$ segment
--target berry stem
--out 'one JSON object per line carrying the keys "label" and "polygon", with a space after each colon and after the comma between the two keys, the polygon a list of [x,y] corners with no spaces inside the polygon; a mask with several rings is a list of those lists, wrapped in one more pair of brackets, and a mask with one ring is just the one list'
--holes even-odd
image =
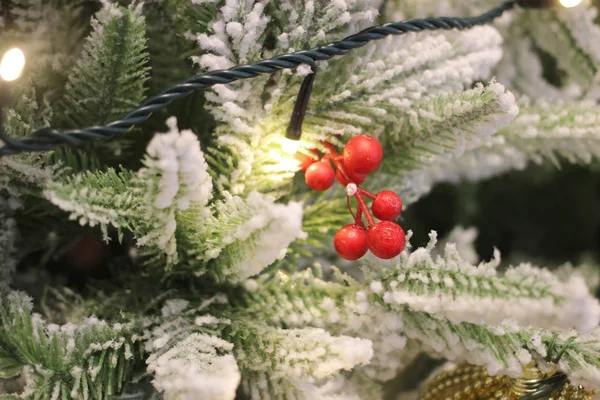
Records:
{"label": "berry stem", "polygon": [[[339,170],[343,178],[348,182],[352,181],[349,176],[346,172],[343,166],[343,156],[339,154],[334,146],[330,142],[322,141],[323,145],[331,152],[329,154],[325,155],[324,159],[326,158],[332,161],[337,170]],[[374,196],[368,192],[367,197]],[[370,197],[374,199],[376,197]]]}
{"label": "berry stem", "polygon": [[341,173],[344,178],[347,182],[352,181],[346,173],[343,167],[341,162],[338,160],[334,160],[334,163],[336,167]]}
{"label": "berry stem", "polygon": [[350,180],[343,167],[341,162],[343,158],[337,151],[335,147],[330,143],[325,141],[322,141],[323,145],[331,152],[325,156],[333,162],[335,166],[341,173],[345,180],[350,181]]}
{"label": "berry stem", "polygon": [[[350,202],[350,196],[347,196],[347,207],[351,214],[355,220],[355,223],[359,217],[355,216],[355,215],[352,209]],[[359,210],[360,212],[360,209]]]}
{"label": "berry stem", "polygon": [[374,194],[368,191],[361,188],[358,188],[358,192],[362,195],[363,195],[373,200],[375,200],[377,196]]}
{"label": "berry stem", "polygon": [[369,209],[361,195],[360,192],[357,192],[354,197],[355,197],[358,203],[360,208],[365,215],[367,222],[369,226],[374,225],[374,220],[371,214],[370,213]]}
{"label": "berry stem", "polygon": [[323,140],[323,145],[329,150],[331,155],[334,157],[338,157],[339,155],[339,154],[336,149],[331,143],[324,141]]}
{"label": "berry stem", "polygon": [[355,223],[358,225],[362,225],[362,211],[360,207],[360,205],[357,209],[357,211],[355,219]]}

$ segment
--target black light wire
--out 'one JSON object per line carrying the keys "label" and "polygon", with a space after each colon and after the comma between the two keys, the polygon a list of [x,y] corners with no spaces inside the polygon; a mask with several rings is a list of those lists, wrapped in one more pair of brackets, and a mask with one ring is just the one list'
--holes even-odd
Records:
{"label": "black light wire", "polygon": [[[148,98],[137,108],[120,119],[103,126],[94,126],[80,129],[62,130],[51,128],[42,128],[24,137],[10,138],[0,126],[0,138],[4,143],[4,147],[0,148],[0,157],[25,152],[34,152],[47,151],[62,145],[79,145],[91,141],[111,139],[122,135],[146,120],[155,112],[164,108],[174,101],[181,99],[195,91],[205,90],[219,84],[226,84],[277,72],[284,69],[294,69],[303,64],[309,65],[315,72],[317,62],[331,59],[337,56],[342,56],[373,41],[382,39],[391,35],[401,35],[407,33],[441,30],[464,30],[491,22],[517,5],[524,7],[539,7],[540,0],[505,0],[503,4],[479,16],[462,18],[458,17],[434,17],[397,22],[371,27],[338,41],[312,49],[277,56],[267,60],[262,60],[246,65],[236,66],[226,70],[213,71],[192,77],[179,84],[171,87],[156,96]],[[298,139],[303,117],[299,118],[294,117],[297,112],[304,113],[310,92],[309,86],[303,95],[298,99],[288,133],[291,138]],[[546,2],[554,0],[542,0]]]}

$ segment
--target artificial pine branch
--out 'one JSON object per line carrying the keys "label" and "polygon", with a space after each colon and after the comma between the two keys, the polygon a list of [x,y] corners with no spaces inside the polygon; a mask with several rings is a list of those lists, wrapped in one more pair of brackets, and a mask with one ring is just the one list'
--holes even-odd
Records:
{"label": "artificial pine branch", "polygon": [[213,186],[197,137],[189,130],[179,132],[175,120],[169,119],[170,133],[159,134],[149,143],[144,167],[136,173],[126,170],[118,172],[109,168],[106,172],[86,172],[50,184],[44,194],[51,202],[67,212],[82,225],[100,226],[107,241],[109,227],[117,228],[120,238],[125,230],[133,232],[139,246],[147,248],[152,256],[169,268],[178,265],[178,273],[191,272],[199,275],[208,274],[217,279],[238,281],[256,274],[285,255],[284,251],[293,240],[305,236],[301,229],[302,213],[300,202],[291,202],[286,205],[275,204],[273,198],[254,191],[244,198],[226,193],[209,207]]}
{"label": "artificial pine branch", "polygon": [[[593,22],[597,15],[597,11],[590,1],[585,1],[580,6],[569,10],[547,11],[535,14],[527,13],[524,17],[524,21],[515,22],[526,26],[535,44],[547,53],[554,57],[559,68],[567,73],[568,79],[580,85],[581,89],[585,92],[594,84],[600,65],[600,53],[595,45],[600,38],[600,28]],[[549,32],[555,33],[550,36]]]}
{"label": "artificial pine branch", "polygon": [[122,391],[131,378],[132,368],[140,362],[137,341],[132,334],[135,330],[132,323],[110,325],[93,317],[87,319],[81,324],[68,324],[60,326],[45,323],[39,315],[31,312],[31,299],[23,293],[6,291],[3,287],[3,295],[0,301],[0,318],[2,326],[11,328],[0,331],[0,362],[3,378],[11,377],[20,373],[26,377],[27,384],[21,397],[30,398],[84,398],[109,399]]}
{"label": "artificial pine branch", "polygon": [[523,170],[530,161],[538,163],[549,161],[558,166],[565,162],[583,164],[589,164],[600,155],[598,129],[598,106],[592,101],[539,100],[535,101],[523,96],[518,103],[520,112],[513,122],[501,129],[486,143],[482,143],[457,158],[450,158],[410,172],[406,175],[405,186],[407,191],[406,202],[412,202],[428,192],[436,182],[457,182],[461,180],[478,181],[498,175],[514,169]]}
{"label": "artificial pine branch", "polygon": [[[11,158],[3,158],[0,162],[3,174],[0,183],[0,187],[12,196],[20,196],[26,194],[34,194],[49,180],[59,172],[60,167],[51,163],[49,152],[38,154],[21,154]],[[53,110],[46,100],[38,101],[38,96],[32,80],[25,80],[13,88],[13,95],[5,113],[3,128],[10,136],[24,136],[37,129],[49,126],[53,115]]]}
{"label": "artificial pine branch", "polygon": [[[144,101],[145,84],[149,77],[148,56],[146,41],[146,24],[140,6],[120,7],[106,1],[91,21],[92,31],[86,39],[78,60],[70,71],[65,88],[64,96],[59,103],[57,120],[54,125],[66,128],[105,124],[124,115]],[[74,152],[69,149],[62,149],[57,152],[57,157],[67,164],[75,172],[89,169],[99,165],[111,165],[109,159],[124,152],[130,141],[119,141],[88,146],[88,151],[80,150]]]}
{"label": "artificial pine branch", "polygon": [[[112,169],[95,172],[84,172],[57,182],[51,182],[45,192],[47,198],[62,209],[71,213],[71,219],[77,219],[83,225],[100,226],[107,241],[109,225],[117,228],[121,238],[123,228],[131,231],[137,239],[139,245],[157,249],[154,255],[159,258],[165,257],[168,264],[175,264],[178,258],[175,235],[177,210],[188,210],[192,204],[202,209],[208,202],[211,196],[212,183],[206,171],[207,167],[197,139],[190,131],[179,132],[173,118],[169,123],[171,131],[167,134],[159,134],[150,142],[144,168],[135,173],[125,170],[118,172]],[[206,215],[204,210],[200,216]]]}
{"label": "artificial pine branch", "polygon": [[540,163],[546,159],[560,166],[560,160],[565,159],[571,163],[579,163],[588,164],[600,155],[600,135],[598,131],[598,124],[600,120],[598,113],[600,109],[593,101],[577,101],[567,102],[559,100],[555,101],[533,101],[528,98],[524,98],[519,102],[521,110],[520,114],[511,125],[500,131],[499,135],[503,137],[503,143],[499,143],[500,146],[512,147],[534,161]]}
{"label": "artificial pine branch", "polygon": [[0,196],[0,284],[9,285],[16,269],[17,260],[16,259],[16,222],[11,211],[10,205],[8,200]]}
{"label": "artificial pine branch", "polygon": [[132,108],[138,106],[144,99],[144,85],[148,77],[147,54],[145,32],[145,21],[140,8],[126,8],[107,3],[96,15],[92,22],[93,31],[87,39],[78,61],[70,73],[66,87],[65,94],[60,110],[60,125],[73,128],[91,125],[104,124],[125,114]]}
{"label": "artificial pine branch", "polygon": [[[566,282],[561,282],[547,271],[524,265],[500,275],[495,270],[496,264],[483,264],[476,266],[462,260],[451,246],[447,247],[445,256],[434,261],[431,256],[435,239],[429,246],[401,255],[400,262],[391,270],[369,271],[366,285],[360,284],[347,277],[341,277],[341,283],[324,283],[305,271],[282,280],[268,280],[268,276],[256,282],[249,282],[245,285],[250,289],[246,299],[240,298],[249,313],[267,314],[271,324],[290,326],[320,326],[332,331],[368,338],[373,342],[375,357],[364,371],[373,373],[379,362],[388,369],[391,361],[385,357],[394,350],[403,350],[407,344],[406,336],[422,344],[421,349],[454,360],[464,359],[474,363],[484,363],[492,373],[506,373],[518,376],[522,365],[538,352],[543,357],[553,334],[558,334],[564,341],[569,335],[578,337],[577,342],[586,344],[577,348],[589,357],[596,349],[595,329],[600,318],[600,306],[588,293],[583,279],[575,276]],[[583,380],[588,387],[594,373],[588,363],[598,363],[591,359],[584,364],[577,355],[571,354],[572,361],[564,360],[563,368]],[[471,306],[475,300],[482,305],[480,313],[474,314]],[[516,308],[526,311],[520,316],[515,313]],[[469,304],[469,309],[462,309],[460,304]],[[387,375],[376,369],[380,378]],[[398,363],[402,356],[395,355],[394,358]],[[544,308],[543,312],[530,311]],[[573,307],[569,312],[564,307]],[[509,305],[513,301],[520,304]]]}

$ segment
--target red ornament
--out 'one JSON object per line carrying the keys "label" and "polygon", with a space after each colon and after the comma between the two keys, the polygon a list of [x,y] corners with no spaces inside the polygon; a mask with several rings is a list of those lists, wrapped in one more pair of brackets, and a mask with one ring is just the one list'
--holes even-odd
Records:
{"label": "red ornament", "polygon": [[307,170],[305,174],[305,180],[308,186],[312,189],[316,191],[324,191],[330,188],[333,184],[335,180],[335,174],[333,169],[328,161],[320,161],[312,164]]}
{"label": "red ornament", "polygon": [[364,256],[368,252],[367,239],[367,235],[363,226],[355,224],[343,226],[336,234],[334,240],[334,246],[338,254],[343,258],[347,260],[357,260]]}
{"label": "red ornament", "polygon": [[107,253],[107,246],[99,239],[91,235],[86,233],[71,247],[67,251],[65,254],[65,258],[69,267],[70,267],[76,272],[91,272],[100,268],[104,260]]}
{"label": "red ornament", "polygon": [[401,227],[393,222],[387,221],[383,221],[370,226],[367,230],[367,243],[370,250],[374,255],[382,259],[390,259],[395,257],[401,253],[405,246],[406,242],[405,234]]}
{"label": "red ornament", "polygon": [[343,161],[340,163],[344,170],[344,172],[349,179],[346,179],[340,168],[337,169],[336,174],[337,181],[344,186],[347,186],[348,184],[353,183],[357,185],[361,185],[367,178],[367,174],[357,173],[351,169],[345,167]]}
{"label": "red ornament", "polygon": [[372,210],[375,217],[383,221],[392,221],[396,219],[400,214],[402,210],[402,202],[399,196],[395,193],[391,191],[383,191],[378,193],[375,199],[372,204]]}
{"label": "red ornament", "polygon": [[376,170],[381,164],[383,156],[383,150],[378,140],[373,137],[366,135],[360,135],[350,139],[344,148],[343,155],[344,166],[356,173],[367,174]]}

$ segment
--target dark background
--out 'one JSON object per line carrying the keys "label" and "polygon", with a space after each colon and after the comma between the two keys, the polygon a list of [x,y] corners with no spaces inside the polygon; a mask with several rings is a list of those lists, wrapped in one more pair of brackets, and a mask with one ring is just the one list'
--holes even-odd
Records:
{"label": "dark background", "polygon": [[420,246],[427,243],[429,230],[437,230],[440,237],[446,236],[456,225],[477,227],[479,234],[475,247],[482,259],[490,259],[494,246],[500,250],[505,261],[532,260],[550,267],[569,261],[577,263],[584,254],[600,259],[600,165],[576,166],[564,162],[560,169],[552,165],[530,165],[525,171],[514,171],[480,183],[462,183],[458,185],[439,185],[428,195],[407,209],[401,224],[414,232],[413,245]]}

